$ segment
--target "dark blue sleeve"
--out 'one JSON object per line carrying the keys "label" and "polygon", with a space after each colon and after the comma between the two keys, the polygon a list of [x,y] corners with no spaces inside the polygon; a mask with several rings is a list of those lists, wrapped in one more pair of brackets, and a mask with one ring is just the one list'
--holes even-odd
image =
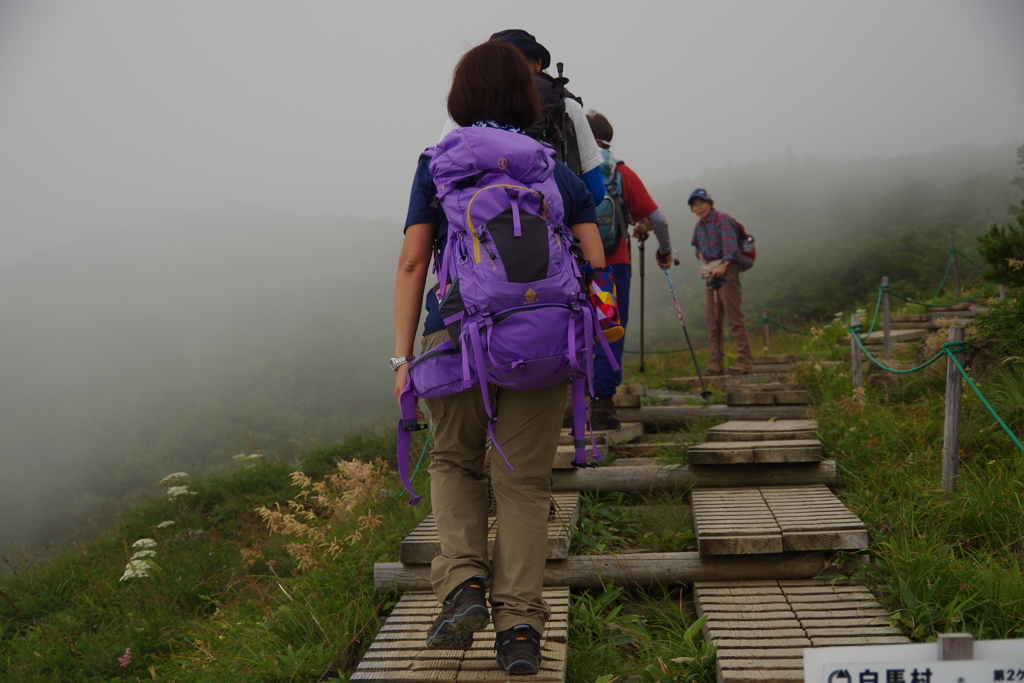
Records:
{"label": "dark blue sleeve", "polygon": [[606,190],[601,172],[600,165],[581,175],[580,178],[586,185],[590,192],[595,205],[599,204],[604,198]]}
{"label": "dark blue sleeve", "polygon": [[564,219],[566,226],[587,222],[597,222],[595,206],[591,192],[583,181],[569,170],[562,162],[556,162],[554,174],[562,199],[565,213]]}
{"label": "dark blue sleeve", "polygon": [[425,156],[421,156],[418,163],[411,190],[405,229],[414,224],[427,223],[439,224],[442,212],[439,206],[433,206],[436,190],[429,168],[430,159]]}

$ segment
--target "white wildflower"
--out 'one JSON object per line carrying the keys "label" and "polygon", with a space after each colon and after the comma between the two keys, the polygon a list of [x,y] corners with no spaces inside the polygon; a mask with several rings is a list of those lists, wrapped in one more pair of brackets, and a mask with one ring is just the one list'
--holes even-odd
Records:
{"label": "white wildflower", "polygon": [[133,554],[130,559],[133,560],[142,559],[150,557],[154,557],[157,555],[156,551],[150,550],[140,550]]}
{"label": "white wildflower", "polygon": [[162,522],[157,525],[157,528],[165,528],[172,525],[176,523],[174,520],[167,520]]}
{"label": "white wildflower", "polygon": [[158,545],[155,540],[148,538],[142,538],[133,543],[132,548],[148,549],[154,548]]}
{"label": "white wildflower", "polygon": [[184,472],[175,472],[167,475],[162,479],[155,484],[157,486],[163,486],[168,484],[173,481],[180,479],[186,478],[190,475]]}
{"label": "white wildflower", "polygon": [[149,571],[155,567],[152,563],[141,559],[134,559],[129,561],[125,568],[123,576],[118,580],[122,582],[132,578],[146,578],[150,576]]}
{"label": "white wildflower", "polygon": [[195,495],[196,493],[189,490],[188,485],[182,485],[180,486],[172,486],[167,488],[167,493],[170,498],[176,498],[185,495]]}
{"label": "white wildflower", "polygon": [[238,461],[253,460],[258,459],[263,457],[264,454],[258,453],[249,454],[241,453],[234,456],[233,457],[234,460]]}

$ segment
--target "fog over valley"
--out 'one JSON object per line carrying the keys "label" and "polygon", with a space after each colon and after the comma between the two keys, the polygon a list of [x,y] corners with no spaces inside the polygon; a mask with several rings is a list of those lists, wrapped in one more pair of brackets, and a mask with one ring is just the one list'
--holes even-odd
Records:
{"label": "fog over valley", "polygon": [[[636,171],[668,218],[680,266],[671,273],[693,336],[704,338],[702,286],[689,242],[694,220],[685,199],[699,185],[757,238],[758,266],[743,276],[748,323],[765,311],[796,324],[861,305],[884,274],[909,291],[936,286],[951,235],[968,255],[992,222],[1006,223],[1022,196],[1016,147],[1024,142],[1024,4],[1011,0],[828,4],[790,0],[777,3],[595,2],[583,7],[529,1],[515,6],[457,2],[302,3],[96,0],[87,4],[14,0],[0,4],[0,552],[16,543],[36,553],[99,529],[171,471],[200,473],[236,466],[231,456],[257,448],[269,456],[291,459],[320,442],[333,442],[359,430],[388,430],[397,417],[387,360],[393,353],[392,289],[416,155],[439,140],[453,65],[464,51],[502,28],[525,27],[565,65],[570,88],[615,125],[614,153]],[[648,347],[679,347],[679,328],[665,282],[650,259],[647,288]],[[637,329],[632,321],[625,348],[637,348]]]}

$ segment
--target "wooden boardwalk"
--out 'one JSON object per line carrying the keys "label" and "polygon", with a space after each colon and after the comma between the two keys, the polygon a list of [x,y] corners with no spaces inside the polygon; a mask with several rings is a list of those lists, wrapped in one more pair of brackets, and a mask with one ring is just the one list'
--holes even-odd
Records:
{"label": "wooden boardwalk", "polygon": [[[493,624],[475,635],[472,648],[465,650],[432,650],[424,647],[427,628],[441,608],[432,592],[409,592],[402,596],[350,680],[378,683],[406,683],[410,681],[451,681],[459,683],[492,683],[509,680],[495,660]],[[542,635],[541,670],[536,676],[515,676],[514,681],[560,683],[565,680],[569,594],[569,588],[554,588],[544,590],[544,598],[551,608],[551,616]]]}
{"label": "wooden boardwalk", "polygon": [[821,442],[816,439],[788,439],[790,440],[742,441],[715,441],[692,446],[687,449],[688,462],[692,465],[720,465],[760,463],[815,462],[822,460]]}
{"label": "wooden boardwalk", "polygon": [[770,441],[816,438],[817,423],[812,420],[801,419],[793,420],[780,420],[773,421],[758,421],[754,420],[732,421],[710,428],[707,433],[707,441],[711,442],[730,441]]}
{"label": "wooden boardwalk", "polygon": [[699,551],[703,554],[758,554],[786,552],[865,549],[868,545],[868,534],[862,521],[854,515],[824,486],[805,485],[799,486],[720,488],[700,488],[692,490],[692,506]]}
{"label": "wooden boardwalk", "polygon": [[727,387],[726,392],[727,405],[733,406],[750,405],[806,405],[810,403],[809,393],[799,384],[775,382],[762,384],[749,384]]}
{"label": "wooden boardwalk", "polygon": [[867,589],[844,582],[836,584],[817,580],[764,580],[696,583],[694,587],[694,597],[699,615],[708,617],[704,630],[706,640],[716,645],[716,668],[719,683],[799,683],[803,681],[803,648],[845,645],[897,644],[910,642],[889,620],[888,614],[875,600]]}
{"label": "wooden boardwalk", "polygon": [[[643,406],[644,387],[625,388],[616,396],[620,418],[630,421],[619,430],[597,433],[597,443],[604,449],[635,440],[643,434],[643,423],[668,424],[688,417],[738,418],[708,429],[705,444],[684,444],[667,437],[650,447],[687,449],[688,465],[682,467],[648,459],[620,460],[611,468],[569,469],[574,449],[567,429],[563,431],[552,476],[559,505],[549,529],[549,560],[545,574],[546,598],[554,611],[544,636],[541,674],[521,680],[565,681],[569,586],[591,586],[595,577],[624,584],[659,585],[676,581],[693,582],[697,613],[707,617],[703,635],[716,646],[718,683],[800,683],[803,679],[803,648],[908,642],[867,589],[848,583],[806,579],[822,572],[848,571],[831,564],[834,552],[867,549],[869,541],[866,525],[835,496],[835,463],[825,457],[814,420],[804,419],[811,396],[786,373],[775,373],[711,378],[715,386],[726,391],[728,406]],[[428,586],[425,564],[439,552],[436,531],[429,517],[401,544],[402,565],[381,564],[374,568],[377,587],[398,586],[410,591],[403,596],[351,680],[356,681],[507,681],[494,660],[492,631],[479,633],[471,650],[448,652],[423,650],[426,629],[440,609],[432,593],[415,591]],[[616,556],[570,556],[568,550],[579,513],[579,491],[641,491],[666,490],[690,484],[691,509],[699,552]],[[759,357],[762,368],[780,369],[800,361],[793,356]],[[749,580],[747,567],[760,567],[758,575],[776,577],[768,580],[706,581],[730,575]],[[640,443],[633,450],[643,452],[649,446]]]}

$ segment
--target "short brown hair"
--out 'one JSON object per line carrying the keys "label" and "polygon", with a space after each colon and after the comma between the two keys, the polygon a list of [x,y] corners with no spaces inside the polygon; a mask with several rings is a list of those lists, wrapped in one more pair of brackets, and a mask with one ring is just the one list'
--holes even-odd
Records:
{"label": "short brown hair", "polygon": [[587,119],[593,134],[599,145],[604,148],[608,148],[612,140],[614,133],[613,127],[605,116],[594,110],[590,110],[587,114]]}
{"label": "short brown hair", "polygon": [[460,126],[469,126],[477,122],[491,120],[502,124],[528,128],[538,120],[542,110],[533,75],[524,55],[516,48],[504,42],[492,40],[471,49],[461,58],[454,71],[452,84],[447,103],[449,113],[454,122]]}

